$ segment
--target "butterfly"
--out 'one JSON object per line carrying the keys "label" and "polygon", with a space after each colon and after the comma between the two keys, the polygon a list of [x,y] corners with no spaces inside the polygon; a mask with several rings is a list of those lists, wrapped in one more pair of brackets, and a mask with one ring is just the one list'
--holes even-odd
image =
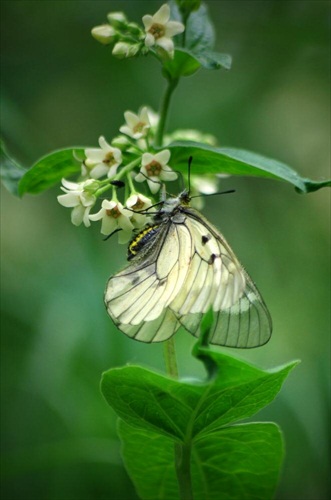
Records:
{"label": "butterfly", "polygon": [[128,251],[129,265],[108,280],[104,298],[107,311],[113,321],[122,332],[133,339],[144,342],[159,342],[167,340],[182,326],[194,336],[199,336],[199,328],[203,315],[211,309],[213,313],[213,321],[209,334],[209,343],[222,346],[248,348],[264,345],[270,338],[272,330],[271,318],[267,308],[254,283],[239,262],[222,234],[196,210],[191,207],[189,191],[185,190],[179,196],[168,198],[161,202],[152,222],[140,231],[129,244]]}

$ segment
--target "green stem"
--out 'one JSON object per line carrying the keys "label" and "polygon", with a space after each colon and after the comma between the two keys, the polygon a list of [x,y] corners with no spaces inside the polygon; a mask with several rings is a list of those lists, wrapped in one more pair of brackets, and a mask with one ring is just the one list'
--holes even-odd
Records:
{"label": "green stem", "polygon": [[[98,197],[105,192],[110,189],[115,187],[110,183],[113,180],[119,180],[129,173],[130,172],[141,162],[141,157],[139,157],[134,160],[127,165],[123,168],[120,171],[113,179],[107,179],[104,181],[99,182],[102,186],[96,191],[95,196]],[[103,184],[107,184],[104,187]]]}
{"label": "green stem", "polygon": [[176,358],[175,346],[174,337],[171,337],[171,338],[163,343],[164,349],[164,355],[166,370],[167,375],[174,378],[178,379],[178,370]]}
{"label": "green stem", "polygon": [[157,147],[161,147],[163,142],[163,138],[165,127],[167,117],[169,108],[170,101],[172,94],[176,87],[180,79],[176,78],[174,79],[169,79],[168,84],[161,103],[160,114],[160,118],[155,138],[154,145]]}
{"label": "green stem", "polygon": [[[193,500],[192,486],[191,481],[191,442],[181,443],[176,442],[174,445],[174,452],[175,466],[180,496],[179,496],[180,500]],[[178,378],[178,371],[176,359],[174,337],[171,337],[170,339],[164,342],[164,352],[166,371],[168,375],[174,378]]]}
{"label": "green stem", "polygon": [[193,500],[193,496],[191,476],[191,443],[175,443],[174,447],[175,455],[175,465],[178,483],[179,489],[179,496],[180,500]]}

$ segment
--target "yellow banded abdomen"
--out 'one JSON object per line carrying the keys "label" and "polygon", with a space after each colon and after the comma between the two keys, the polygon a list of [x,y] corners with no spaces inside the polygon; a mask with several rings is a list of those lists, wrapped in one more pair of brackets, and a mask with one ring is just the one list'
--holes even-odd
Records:
{"label": "yellow banded abdomen", "polygon": [[128,260],[132,259],[145,245],[151,238],[153,236],[156,234],[159,227],[159,225],[154,225],[152,226],[148,226],[138,233],[130,243],[128,249]]}

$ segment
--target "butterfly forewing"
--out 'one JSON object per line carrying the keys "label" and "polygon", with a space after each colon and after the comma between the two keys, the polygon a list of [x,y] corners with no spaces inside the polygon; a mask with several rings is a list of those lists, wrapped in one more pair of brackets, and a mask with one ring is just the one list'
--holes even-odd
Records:
{"label": "butterfly forewing", "polygon": [[209,341],[214,344],[235,347],[254,347],[267,343],[271,334],[271,321],[269,313],[257,289],[250,278],[244,270],[224,238],[201,214],[182,203],[180,196],[176,205],[172,199],[171,208],[160,212],[157,217],[158,225],[143,230],[144,244],[139,243],[139,250],[133,257],[128,267],[109,279],[105,294],[105,301],[108,313],[120,330],[130,337],[145,342],[156,342],[168,339],[182,326],[195,336],[199,336],[199,328],[203,314],[212,308],[214,312],[214,321],[210,329]]}

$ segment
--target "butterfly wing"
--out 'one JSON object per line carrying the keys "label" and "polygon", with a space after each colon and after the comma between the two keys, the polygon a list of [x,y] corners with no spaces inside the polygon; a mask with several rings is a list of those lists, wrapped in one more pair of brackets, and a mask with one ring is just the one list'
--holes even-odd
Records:
{"label": "butterfly wing", "polygon": [[179,214],[168,218],[161,223],[157,231],[150,232],[151,237],[132,260],[128,267],[109,279],[105,294],[105,302],[108,313],[120,330],[132,338],[146,342],[164,341],[169,338],[182,326],[195,336],[199,336],[199,328],[203,314],[211,308],[214,312],[214,320],[210,332],[209,341],[213,344],[226,346],[247,348],[262,345],[269,340],[272,328],[270,315],[255,285],[242,267],[224,238],[202,215],[192,209],[184,207]]}
{"label": "butterfly wing", "polygon": [[181,325],[173,311],[167,307],[178,294],[185,282],[190,265],[193,249],[192,240],[188,229],[168,221],[163,223],[139,253],[132,260],[128,267],[109,279],[105,294],[105,302],[108,313],[120,330],[129,336],[138,340],[146,342],[162,341],[170,338]]}
{"label": "butterfly wing", "polygon": [[209,339],[209,343],[226,346],[246,348],[255,347],[265,344],[271,336],[272,327],[270,315],[262,298],[252,280],[242,267],[224,237],[207,221],[198,213],[192,209],[188,209],[185,224],[191,235],[194,246],[194,251],[184,288],[169,306],[173,310],[179,321],[193,335],[198,336],[202,315],[210,309],[214,310],[214,321],[211,327]]}

